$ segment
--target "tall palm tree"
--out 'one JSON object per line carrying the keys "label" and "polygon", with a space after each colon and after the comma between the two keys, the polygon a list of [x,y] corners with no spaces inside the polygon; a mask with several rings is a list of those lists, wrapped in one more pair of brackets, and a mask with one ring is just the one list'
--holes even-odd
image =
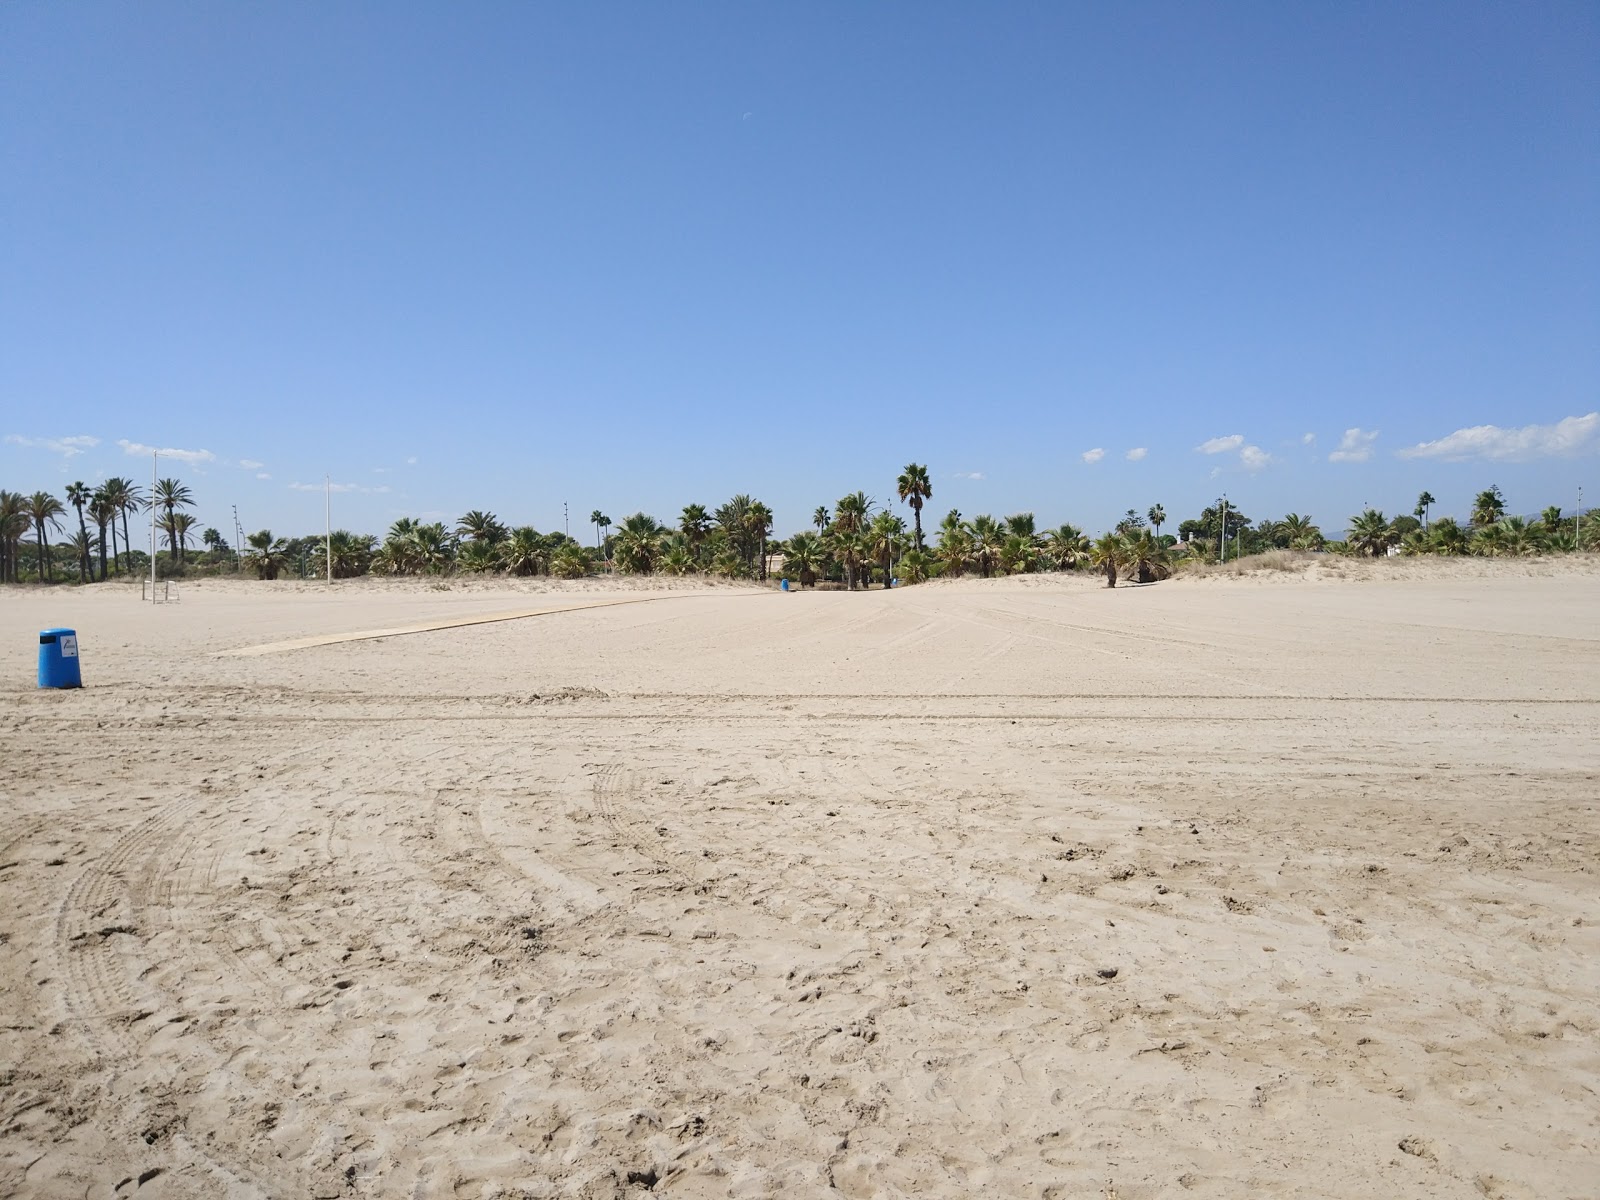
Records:
{"label": "tall palm tree", "polygon": [[773,519],[772,511],[761,501],[753,501],[746,510],[744,527],[753,553],[758,556],[759,564],[758,578],[763,581],[767,578],[765,544],[766,539],[771,530]]}
{"label": "tall palm tree", "polygon": [[1358,516],[1352,517],[1347,539],[1347,543],[1351,548],[1374,557],[1384,556],[1396,539],[1391,525],[1378,510],[1368,509]]}
{"label": "tall palm tree", "polygon": [[887,509],[876,515],[866,529],[870,557],[877,562],[883,573],[883,584],[886,589],[890,586],[893,559],[905,529],[904,522]]}
{"label": "tall palm tree", "polygon": [[92,573],[92,569],[89,554],[90,540],[85,519],[85,507],[90,501],[92,494],[89,488],[81,480],[68,485],[66,492],[68,502],[76,508],[79,517],[81,538],[77,544],[80,551],[80,582],[85,582]]}
{"label": "tall palm tree", "polygon": [[679,529],[686,539],[691,556],[698,562],[701,558],[702,548],[710,531],[711,521],[705,506],[697,503],[685,505],[680,514]]}
{"label": "tall palm tree", "polygon": [[95,520],[98,530],[100,577],[103,582],[108,577],[107,560],[107,527],[115,521],[116,509],[103,489],[96,489],[91,498],[89,509],[91,518]]}
{"label": "tall palm tree", "polygon": [[601,531],[603,526],[609,523],[609,519],[600,509],[594,509],[590,515],[589,522],[596,527],[596,550],[600,550],[602,546],[602,536]]}
{"label": "tall palm tree", "polygon": [[40,581],[53,577],[53,570],[50,563],[47,527],[61,531],[60,517],[66,512],[58,498],[46,492],[40,491],[29,497],[27,504],[29,515],[35,527],[38,547]]}
{"label": "tall palm tree", "polygon": [[859,531],[863,530],[874,507],[873,501],[861,490],[840,498],[834,508],[834,527],[844,531]]}
{"label": "tall palm tree", "polygon": [[1157,539],[1160,535],[1160,529],[1166,520],[1166,514],[1163,506],[1158,502],[1148,510],[1147,515],[1149,522],[1154,529]]}
{"label": "tall palm tree", "polygon": [[933,493],[926,465],[912,463],[907,465],[897,481],[897,493],[900,499],[911,507],[914,515],[916,548],[921,551],[924,547],[921,514],[924,503]]}
{"label": "tall palm tree", "polygon": [[1171,553],[1148,529],[1142,529],[1123,537],[1122,561],[1128,574],[1139,583],[1149,583],[1169,578],[1171,573]]}
{"label": "tall palm tree", "polygon": [[1504,498],[1497,486],[1493,486],[1481,492],[1475,497],[1471,514],[1471,522],[1474,527],[1481,528],[1492,525],[1500,520],[1505,514],[1505,503]]}
{"label": "tall palm tree", "polygon": [[88,582],[92,572],[92,557],[95,547],[95,541],[84,526],[78,534],[72,536],[70,543],[77,558],[80,575],[80,583]]}
{"label": "tall palm tree", "polygon": [[171,518],[176,509],[193,507],[193,496],[189,488],[176,479],[166,478],[157,482],[152,502],[162,509],[164,517],[161,527],[169,532],[169,549],[171,557],[174,562],[178,561],[179,552]]}
{"label": "tall palm tree", "polygon": [[1414,511],[1414,515],[1423,521],[1425,530],[1428,526],[1431,507],[1437,502],[1430,492],[1424,490],[1419,496]]}
{"label": "tall palm tree", "polygon": [[[131,544],[128,528],[128,516],[130,512],[137,514],[145,508],[145,501],[141,490],[131,479],[123,477],[113,477],[105,481],[104,488],[121,521],[122,547],[124,557],[131,556]],[[116,530],[113,526],[113,558],[115,559]],[[119,569],[128,569],[119,561]]]}
{"label": "tall palm tree", "polygon": [[160,529],[168,535],[170,544],[176,549],[175,564],[182,564],[186,559],[186,553],[196,519],[192,514],[181,512],[173,512],[170,516],[162,518]]}
{"label": "tall palm tree", "polygon": [[825,532],[832,519],[831,510],[825,506],[819,506],[813,511],[812,522],[820,535]]}
{"label": "tall palm tree", "polygon": [[866,533],[858,527],[841,526],[837,522],[829,534],[831,552],[843,568],[846,585],[849,590],[857,590],[860,567],[871,558],[870,544]]}
{"label": "tall palm tree", "polygon": [[1562,510],[1559,504],[1545,507],[1541,515],[1540,521],[1545,531],[1551,534],[1561,533],[1562,517]]}
{"label": "tall palm tree", "polygon": [[20,540],[28,528],[30,521],[26,499],[22,494],[0,489],[0,582],[18,582],[18,564]]}

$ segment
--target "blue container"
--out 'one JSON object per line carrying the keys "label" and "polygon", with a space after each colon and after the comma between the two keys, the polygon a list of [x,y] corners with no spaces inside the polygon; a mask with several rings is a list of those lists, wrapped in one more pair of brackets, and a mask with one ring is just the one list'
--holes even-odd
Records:
{"label": "blue container", "polygon": [[82,686],[76,633],[74,629],[58,628],[42,631],[39,636],[38,688],[76,688]]}
{"label": "blue container", "polygon": [[789,591],[789,581],[783,578],[780,582],[780,589],[785,592]]}

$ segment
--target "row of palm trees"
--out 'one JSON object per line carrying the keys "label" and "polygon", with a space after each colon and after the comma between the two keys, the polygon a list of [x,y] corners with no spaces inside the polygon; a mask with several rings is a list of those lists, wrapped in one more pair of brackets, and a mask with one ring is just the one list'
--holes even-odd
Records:
{"label": "row of palm trees", "polygon": [[[452,526],[402,518],[383,539],[337,530],[330,538],[277,539],[266,529],[248,537],[245,561],[260,578],[273,579],[293,567],[303,573],[326,574],[330,549],[334,577],[382,574],[495,573],[579,577],[601,570],[640,574],[705,574],[764,580],[774,564],[803,587],[833,579],[851,590],[893,580],[1095,568],[1117,577],[1162,578],[1178,556],[1251,553],[1271,548],[1344,551],[1372,556],[1390,553],[1515,555],[1600,548],[1600,521],[1582,525],[1553,506],[1535,520],[1507,514],[1504,497],[1495,486],[1477,494],[1466,526],[1449,517],[1430,520],[1434,497],[1423,491],[1412,514],[1388,518],[1373,508],[1351,518],[1347,541],[1330,541],[1310,518],[1292,512],[1281,520],[1253,522],[1223,500],[1179,526],[1184,542],[1160,532],[1168,517],[1159,503],[1141,515],[1130,509],[1112,532],[1094,542],[1070,523],[1042,532],[1026,511],[1002,518],[949,511],[927,543],[922,517],[934,489],[926,465],[911,463],[897,477],[894,496],[910,510],[911,528],[893,508],[856,491],[814,510],[811,527],[784,541],[772,541],[772,510],[744,493],[713,509],[690,503],[669,523],[638,512],[616,524],[598,508],[590,514],[596,541],[591,549],[567,535],[508,526],[491,512],[469,511]],[[54,580],[57,567],[73,561],[82,582],[148,566],[147,556],[131,547],[129,518],[154,507],[172,564],[184,564],[194,537],[193,492],[178,479],[159,479],[149,499],[131,479],[111,478],[92,490],[79,481],[66,488],[66,505],[45,491],[26,495],[0,490],[0,581],[18,581],[24,543],[32,538],[36,579]],[[226,558],[226,542],[211,528],[203,535],[213,565]],[[77,515],[77,531],[63,529],[70,510]],[[72,557],[52,553],[52,534]]]}
{"label": "row of palm trees", "polygon": [[[64,534],[81,583],[97,578],[106,579],[111,572],[130,570],[135,562],[129,534],[129,517],[148,510],[152,503],[133,480],[114,476],[92,490],[80,480],[65,488],[66,503],[44,490],[28,495],[0,490],[0,582],[18,582],[21,545],[30,532],[35,540],[35,574],[42,582],[54,581],[56,564],[50,545],[51,534]],[[168,535],[171,560],[181,563],[192,536],[195,518],[184,510],[193,506],[192,491],[176,479],[162,479],[155,484],[154,506],[159,510],[157,524]],[[76,512],[78,529],[72,534],[63,527],[69,505]]]}

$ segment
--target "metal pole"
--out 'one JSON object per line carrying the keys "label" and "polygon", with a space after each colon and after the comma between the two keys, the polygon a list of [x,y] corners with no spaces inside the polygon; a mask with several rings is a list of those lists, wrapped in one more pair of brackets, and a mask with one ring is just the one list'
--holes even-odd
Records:
{"label": "metal pole", "polygon": [[570,538],[570,521],[567,502],[563,502],[564,529],[566,537]]}
{"label": "metal pole", "polygon": [[331,585],[333,577],[331,554],[331,476],[325,474],[325,555],[327,567],[327,582]]}
{"label": "metal pole", "polygon": [[150,557],[151,561],[151,602],[155,603],[156,575],[156,504],[158,465],[158,452],[152,451],[152,488],[150,505],[151,511]]}
{"label": "metal pole", "polygon": [[1582,488],[1580,483],[1577,489],[1577,506],[1574,524],[1574,550],[1581,550],[1581,522],[1583,513],[1582,508]]}
{"label": "metal pole", "polygon": [[1222,519],[1221,532],[1219,538],[1219,562],[1225,562],[1226,521],[1227,511],[1227,500],[1225,492],[1222,498]]}

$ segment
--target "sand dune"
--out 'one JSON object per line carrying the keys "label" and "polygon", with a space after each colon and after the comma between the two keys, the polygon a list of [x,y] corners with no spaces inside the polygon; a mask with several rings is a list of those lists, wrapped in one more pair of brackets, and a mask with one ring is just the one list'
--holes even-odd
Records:
{"label": "sand dune", "polygon": [[[679,586],[657,604],[568,605],[658,593],[638,585],[196,584],[175,607],[147,607],[117,589],[2,594],[0,820],[0,1194],[23,1196],[1055,1196],[1593,1196],[1600,1173],[1600,815],[1600,576],[1589,570],[1393,571],[1217,579],[1106,591],[1092,578],[965,581],[858,596]],[[86,689],[34,691],[32,631],[58,623],[79,628]],[[324,639],[526,609],[546,615],[350,641]],[[252,656],[228,652],[295,640],[324,641]]]}

